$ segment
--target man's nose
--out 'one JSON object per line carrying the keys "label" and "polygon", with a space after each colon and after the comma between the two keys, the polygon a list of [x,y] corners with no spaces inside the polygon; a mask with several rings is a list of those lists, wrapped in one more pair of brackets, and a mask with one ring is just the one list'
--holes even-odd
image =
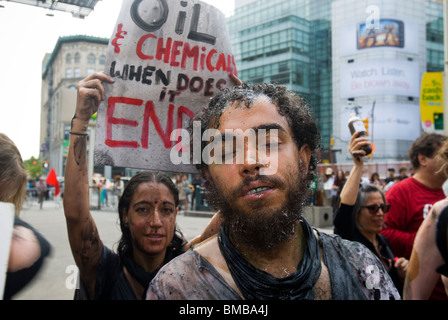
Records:
{"label": "man's nose", "polygon": [[253,146],[249,145],[248,144],[245,148],[244,153],[244,163],[240,165],[240,174],[242,175],[246,175],[259,174],[260,170],[264,165],[260,159],[257,148]]}

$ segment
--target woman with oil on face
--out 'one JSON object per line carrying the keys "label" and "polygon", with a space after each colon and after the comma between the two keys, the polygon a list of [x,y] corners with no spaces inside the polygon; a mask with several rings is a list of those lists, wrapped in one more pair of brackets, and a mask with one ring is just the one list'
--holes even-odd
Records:
{"label": "woman with oil on face", "polygon": [[112,299],[116,300],[141,299],[150,281],[164,264],[175,256],[183,252],[184,242],[180,235],[175,235],[175,228],[178,200],[177,190],[169,177],[161,173],[142,172],[133,177],[127,185],[120,200],[119,207],[120,225],[123,234],[116,253],[103,244],[90,209],[90,196],[87,159],[87,142],[89,122],[94,112],[98,110],[99,102],[104,99],[104,91],[103,82],[114,83],[113,79],[103,73],[95,73],[78,82],[78,93],[75,114],[71,122],[70,139],[65,174],[64,213],[66,218],[69,240],[74,259],[79,269],[80,280],[79,287],[75,292],[75,299]]}
{"label": "woman with oil on face", "polygon": [[122,236],[118,248],[118,253],[122,258],[129,257],[150,271],[157,270],[164,261],[170,260],[183,251],[184,240],[181,234],[176,228],[176,218],[179,202],[179,196],[177,188],[169,177],[163,173],[144,171],[133,177],[126,186],[119,204],[119,214]]}
{"label": "woman with oil on face", "polygon": [[[134,176],[127,184],[119,203],[119,219],[122,236],[118,244],[117,255],[104,245],[97,264],[96,275],[94,279],[88,275],[81,273],[81,288],[75,292],[75,299],[138,299],[144,294],[149,283],[161,267],[175,257],[184,252],[184,246],[186,242],[176,227],[176,218],[179,200],[178,191],[168,175],[158,172],[143,171]],[[93,279],[95,284],[93,293],[88,291],[91,286],[82,279]]]}

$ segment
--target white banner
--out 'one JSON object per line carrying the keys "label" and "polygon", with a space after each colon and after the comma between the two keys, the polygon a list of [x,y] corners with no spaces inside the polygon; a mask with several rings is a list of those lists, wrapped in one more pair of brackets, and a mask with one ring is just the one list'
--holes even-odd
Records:
{"label": "white banner", "polygon": [[398,60],[371,60],[367,62],[353,63],[348,63],[341,66],[340,71],[340,92],[341,98],[349,98],[362,96],[391,94],[392,95],[399,95],[411,97],[419,97],[420,91],[420,76],[418,63],[414,62]]}
{"label": "white banner", "polygon": [[228,74],[237,74],[224,15],[216,8],[200,1],[158,0],[124,0],[108,49],[105,72],[115,78],[116,82],[112,85],[105,84],[106,100],[100,104],[96,126],[95,161],[96,165],[106,165],[183,172],[195,172],[194,166],[190,164],[174,165],[170,158],[170,152],[174,145],[179,153],[189,152],[188,147],[180,147],[189,143],[182,138],[172,139],[171,132],[187,127],[191,117],[206,106],[210,98],[223,87],[233,86]]}

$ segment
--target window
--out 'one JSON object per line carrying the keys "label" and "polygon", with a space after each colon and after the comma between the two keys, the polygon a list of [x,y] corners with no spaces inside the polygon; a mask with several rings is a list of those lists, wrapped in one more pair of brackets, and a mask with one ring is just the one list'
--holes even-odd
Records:
{"label": "window", "polygon": [[75,63],[79,63],[80,61],[80,54],[78,53],[76,53],[74,58],[75,62]]}
{"label": "window", "polygon": [[67,54],[66,57],[66,63],[69,64],[71,63],[71,54]]}
{"label": "window", "polygon": [[75,68],[74,71],[74,76],[77,78],[81,76],[80,69],[79,68]]}
{"label": "window", "polygon": [[99,61],[100,65],[104,65],[106,61],[106,57],[105,55],[101,55],[99,59]]}
{"label": "window", "polygon": [[67,68],[65,73],[65,77],[67,78],[71,78],[72,76],[72,69],[68,68]]}
{"label": "window", "polygon": [[91,54],[88,55],[88,64],[95,64],[96,60],[96,59],[95,55],[91,53]]}
{"label": "window", "polygon": [[87,71],[87,75],[90,75],[94,73],[95,71],[96,70],[92,68],[88,68]]}

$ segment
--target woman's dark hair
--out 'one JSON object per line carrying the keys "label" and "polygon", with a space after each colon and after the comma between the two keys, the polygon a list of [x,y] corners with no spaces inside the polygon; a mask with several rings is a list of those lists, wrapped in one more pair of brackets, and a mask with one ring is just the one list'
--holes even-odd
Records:
{"label": "woman's dark hair", "polygon": [[[194,149],[194,143],[198,143],[198,141],[193,141],[193,123],[199,121],[201,124],[201,137],[206,129],[217,129],[219,126],[220,118],[225,109],[230,106],[235,102],[240,102],[236,108],[244,107],[251,108],[256,100],[262,97],[266,97],[276,106],[278,111],[287,121],[293,133],[294,140],[299,150],[302,146],[306,144],[310,147],[311,155],[307,179],[310,184],[313,179],[317,168],[317,152],[320,145],[320,136],[318,127],[312,115],[311,110],[303,98],[283,86],[272,84],[264,84],[252,85],[244,84],[237,87],[224,89],[211,99],[208,106],[203,111],[191,119],[189,130],[191,139],[191,153]],[[203,167],[207,165],[203,162],[196,164],[198,170],[203,172]],[[202,140],[201,152],[209,142],[203,141]]]}
{"label": "woman's dark hair", "polygon": [[[118,244],[118,255],[123,258],[125,254],[132,256],[132,239],[129,227],[126,226],[123,219],[124,214],[128,211],[133,196],[138,186],[143,183],[151,182],[164,184],[170,191],[173,196],[176,209],[179,204],[179,194],[178,190],[172,181],[170,177],[163,173],[150,171],[142,171],[131,178],[125,187],[118,206],[120,227],[122,232],[122,236]],[[183,252],[183,247],[186,243],[186,241],[177,227],[174,233],[173,239],[167,249],[167,255],[175,257]]]}

